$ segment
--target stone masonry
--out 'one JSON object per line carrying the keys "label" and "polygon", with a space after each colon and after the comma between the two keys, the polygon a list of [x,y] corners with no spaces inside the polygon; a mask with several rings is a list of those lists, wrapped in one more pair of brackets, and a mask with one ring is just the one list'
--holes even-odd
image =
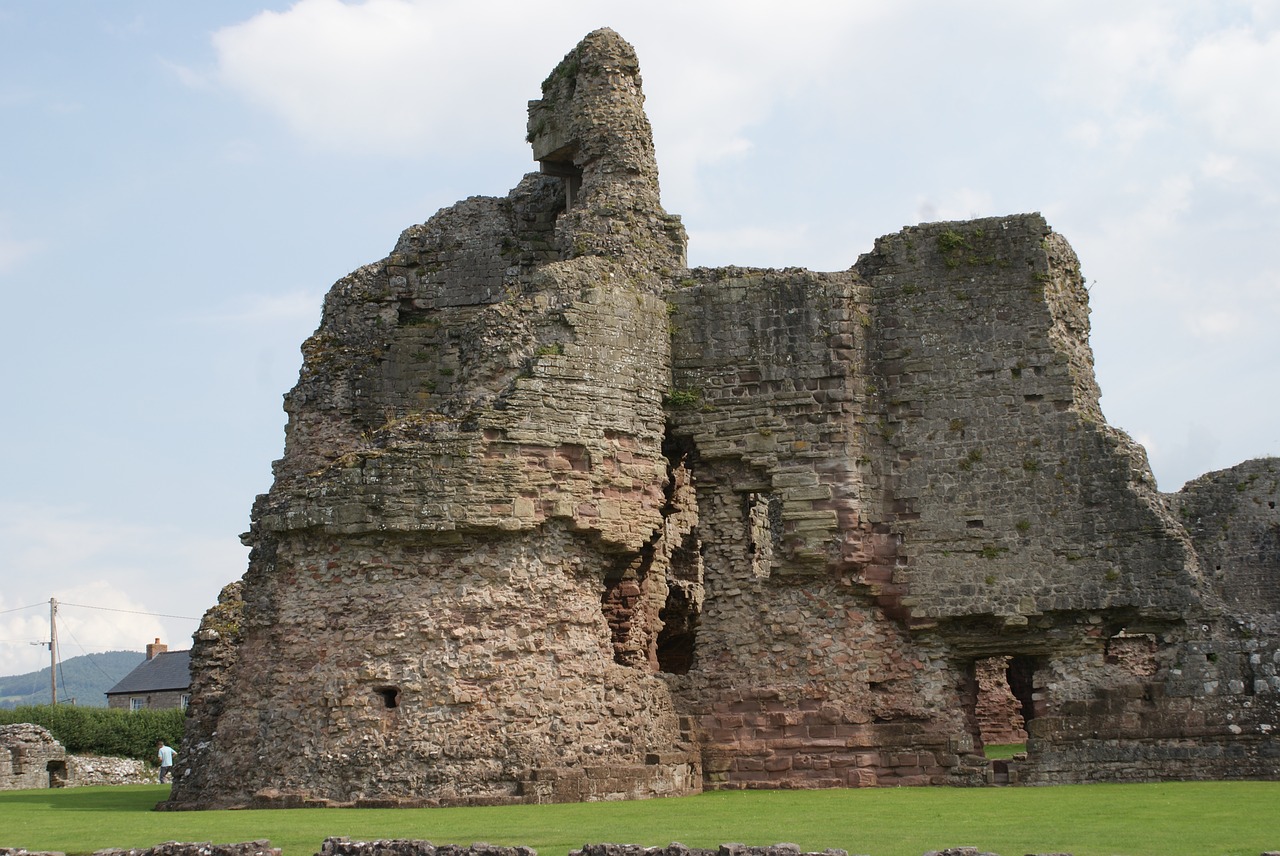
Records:
{"label": "stone masonry", "polygon": [[60,787],[67,783],[67,756],[63,746],[43,726],[27,723],[0,725],[0,790],[6,790]]}
{"label": "stone masonry", "polygon": [[845,272],[686,267],[684,228],[660,205],[656,162],[633,49],[609,29],[590,33],[547,78],[529,111],[529,139],[540,168],[502,199],[470,198],[403,232],[391,254],[334,284],[285,407],[290,417],[273,487],[252,508],[249,572],[225,591],[196,634],[189,724],[169,808],[320,805],[444,805],[643,798],[718,788],[973,784],[996,781],[981,745],[1027,738],[1027,755],[1000,772],[1012,782],[1280,777],[1279,517],[1276,459],[1257,461],[1192,482],[1176,497],[1157,493],[1143,449],[1103,420],[1093,371],[1086,290],[1072,248],[1036,214],[914,226],[880,239]]}

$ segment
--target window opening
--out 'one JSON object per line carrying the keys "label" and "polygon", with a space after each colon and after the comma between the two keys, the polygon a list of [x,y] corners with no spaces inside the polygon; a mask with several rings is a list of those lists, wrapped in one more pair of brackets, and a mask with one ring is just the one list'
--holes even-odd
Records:
{"label": "window opening", "polygon": [[667,601],[658,615],[663,624],[657,638],[657,658],[659,671],[674,674],[687,674],[692,665],[696,648],[696,636],[699,614],[696,602],[683,587],[673,584],[669,587]]}
{"label": "window opening", "polygon": [[1017,658],[1006,656],[996,656],[975,661],[976,698],[975,713],[981,738],[984,745],[1000,745],[1023,744],[1027,741],[1026,725],[1027,719],[1023,711],[1023,702],[1014,689],[1009,676],[1012,662]]}
{"label": "window opening", "polygon": [[375,693],[380,696],[385,709],[394,709],[399,706],[400,696],[400,691],[398,687],[392,686],[375,687]]}

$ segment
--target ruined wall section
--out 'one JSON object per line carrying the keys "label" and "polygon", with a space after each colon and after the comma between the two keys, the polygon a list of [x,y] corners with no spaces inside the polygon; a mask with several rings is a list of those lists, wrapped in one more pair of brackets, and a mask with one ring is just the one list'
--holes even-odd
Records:
{"label": "ruined wall section", "polygon": [[687,792],[700,778],[664,685],[652,674],[615,663],[600,598],[602,581],[617,565],[628,565],[662,534],[667,482],[662,395],[668,376],[666,304],[646,292],[629,289],[621,267],[599,258],[546,264],[495,296],[486,278],[475,277],[472,296],[417,271],[448,250],[429,244],[430,223],[417,250],[407,238],[393,258],[337,285],[291,401],[297,413],[275,487],[255,505],[242,637],[217,725],[196,729],[211,736],[205,788],[176,788],[175,807],[525,801],[647,796]]}
{"label": "ruined wall section", "polygon": [[943,640],[957,668],[974,658],[1014,655],[1031,663],[1028,760],[1010,765],[1010,776],[1025,782],[1275,776],[1274,707],[1253,677],[1275,654],[1270,646],[1238,636],[1220,622],[1219,600],[1203,578],[1191,541],[1156,491],[1142,449],[1102,421],[1087,343],[1087,303],[1075,256],[1037,215],[917,226],[883,240],[856,268],[872,284],[876,338],[872,346],[891,464],[884,483],[893,532],[902,538],[896,575],[916,638]]}
{"label": "ruined wall section", "polygon": [[29,723],[0,725],[0,790],[34,789],[66,786],[68,777],[67,757],[63,746],[42,726]]}
{"label": "ruined wall section", "polygon": [[632,271],[655,294],[666,290],[672,272],[685,266],[686,235],[678,217],[666,213],[661,207],[657,164],[650,125],[643,108],[644,101],[638,60],[632,47],[610,29],[592,31],[562,61],[542,83],[542,99],[529,102],[528,139],[544,173],[563,177],[569,196],[569,208],[556,225],[556,246],[565,258],[591,256],[638,261]]}
{"label": "ruined wall section", "polygon": [[886,487],[902,557],[894,581],[907,588],[906,604],[917,627],[954,619],[953,645],[966,625],[1039,631],[1054,626],[1053,614],[1115,609],[1173,623],[1195,607],[1199,581],[1189,543],[1158,497],[1142,448],[1102,422],[1088,341],[1087,298],[1074,254],[1037,214],[966,222],[921,225],[881,239],[856,267],[873,288],[873,363],[885,437],[892,452]]}
{"label": "ruined wall section", "polygon": [[[698,787],[701,770],[648,650],[656,647],[670,557],[688,534],[664,450],[663,396],[670,378],[667,306],[658,295],[661,268],[683,259],[683,229],[659,208],[647,120],[628,115],[642,103],[631,47],[609,31],[597,31],[577,47],[571,102],[563,113],[573,149],[586,154],[578,187],[562,175],[530,175],[505,199],[471,198],[404,232],[389,258],[355,272],[330,289],[319,331],[304,344],[304,370],[287,400],[286,448],[272,488],[254,507],[242,623],[221,706],[192,730],[207,741],[208,772],[176,788],[170,807],[530,802],[679,794]],[[578,253],[574,234],[626,219],[599,206],[625,204],[664,238],[655,244],[626,229]],[[620,623],[601,594],[628,581],[651,592],[640,615]],[[637,662],[619,655],[618,644],[643,648]]]}
{"label": "ruined wall section", "polygon": [[670,679],[682,710],[694,715],[703,735],[703,769],[708,787],[857,786],[975,781],[976,767],[961,755],[972,747],[943,653],[937,646],[914,644],[881,606],[896,556],[894,543],[880,527],[880,496],[873,465],[879,439],[867,408],[868,290],[854,274],[728,269],[695,270],[673,296],[673,386],[669,399],[673,437],[692,452],[706,595],[693,667],[687,675]]}
{"label": "ruined wall section", "polygon": [[[217,782],[225,762],[214,750],[214,739],[227,702],[232,676],[243,634],[245,608],[242,581],[236,581],[224,586],[215,605],[206,611],[193,638],[190,657],[190,702],[187,709],[183,738],[173,773],[173,794],[200,794]],[[251,564],[257,566],[267,561],[260,548],[251,552]]]}
{"label": "ruined wall section", "polygon": [[[197,779],[181,778],[174,799],[178,807],[250,806],[475,804],[643,797],[687,793],[700,777],[663,683],[613,662],[600,609],[600,569],[611,557],[584,547],[576,535],[553,527],[535,541],[512,536],[441,545],[395,535],[350,536],[341,543],[302,537],[282,539],[276,554],[276,574],[255,584],[272,586],[279,611],[270,622],[247,628],[234,675],[240,697],[219,719],[214,751]],[[235,747],[269,746],[272,750],[246,764]]]}
{"label": "ruined wall section", "polygon": [[1252,630],[1273,633],[1280,628],[1280,508],[1280,458],[1263,458],[1246,462],[1228,469],[1207,474],[1188,483],[1169,499],[1177,516],[1191,535],[1205,575],[1226,604],[1231,614],[1254,626]]}
{"label": "ruined wall section", "polygon": [[1203,569],[1222,606],[1193,613],[1186,627],[1159,634],[1122,633],[1107,639],[1105,655],[1059,661],[1047,681],[1048,694],[1056,700],[1045,717],[1032,723],[1032,757],[1023,779],[1034,782],[1143,781],[1172,778],[1197,779],[1275,778],[1280,775],[1280,748],[1275,737],[1280,728],[1280,649],[1275,636],[1280,585],[1280,556],[1274,546],[1280,522],[1275,506],[1280,465],[1269,457],[1197,478],[1168,500],[1193,539]]}
{"label": "ruined wall section", "polygon": [[[1211,625],[1197,625],[1182,638],[1137,635],[1110,639],[1104,659],[1086,655],[1056,658],[1045,677],[1045,692],[1052,700],[1044,714],[1029,724],[1028,759],[1020,773],[1021,781],[1034,784],[1120,781],[1274,779],[1280,776],[1280,747],[1275,736],[1280,726],[1280,677],[1280,647],[1274,639],[1234,638]],[[1116,642],[1124,642],[1130,656],[1117,656]]]}

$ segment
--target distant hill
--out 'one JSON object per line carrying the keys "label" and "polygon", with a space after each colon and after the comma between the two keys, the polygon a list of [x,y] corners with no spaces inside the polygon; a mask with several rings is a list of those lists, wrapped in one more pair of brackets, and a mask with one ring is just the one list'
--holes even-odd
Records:
{"label": "distant hill", "polygon": [[[58,703],[74,703],[79,706],[106,707],[105,692],[117,683],[143,661],[146,656],[141,652],[114,651],[78,656],[61,661],[58,683]],[[5,709],[28,705],[50,704],[50,668],[46,668],[21,675],[0,678],[0,707]]]}

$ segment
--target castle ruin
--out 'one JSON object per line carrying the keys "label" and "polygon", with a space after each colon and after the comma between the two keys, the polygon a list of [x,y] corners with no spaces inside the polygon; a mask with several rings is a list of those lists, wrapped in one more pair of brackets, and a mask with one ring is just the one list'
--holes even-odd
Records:
{"label": "castle ruin", "polygon": [[[504,198],[470,198],[405,231],[389,256],[335,283],[285,406],[290,418],[272,489],[253,506],[248,571],[206,616],[192,648],[193,696],[170,808],[527,803],[682,795],[715,788],[1017,783],[1280,777],[1280,460],[1262,459],[1198,479],[1173,496],[1158,493],[1142,448],[1104,422],[1093,370],[1087,300],[1074,251],[1038,214],[920,225],[883,238],[845,272],[686,267],[684,227],[660,206],[656,163],[634,50],[611,30],[591,32],[550,75],[529,110],[528,138],[540,167]],[[1026,759],[991,764],[982,743],[1026,736]]]}

